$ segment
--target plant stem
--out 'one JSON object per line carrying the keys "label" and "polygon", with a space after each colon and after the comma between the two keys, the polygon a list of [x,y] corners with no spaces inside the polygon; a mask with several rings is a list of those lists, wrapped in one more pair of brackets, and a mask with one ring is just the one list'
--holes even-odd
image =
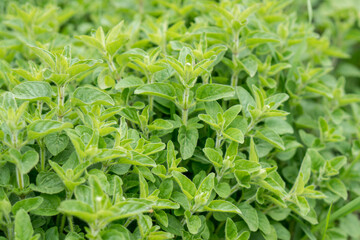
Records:
{"label": "plant stem", "polygon": [[152,122],[153,120],[153,103],[154,101],[153,96],[148,96],[149,106],[149,116],[150,114],[149,118],[149,122]]}
{"label": "plant stem", "polygon": [[215,148],[219,148],[221,145],[222,138],[221,133],[217,132],[216,137],[216,143]]}
{"label": "plant stem", "polygon": [[61,220],[60,228],[59,229],[59,233],[61,234],[64,230],[66,218],[66,216],[67,215],[63,214]]}
{"label": "plant stem", "polygon": [[42,118],[42,110],[43,102],[41,101],[37,101],[37,107],[39,112],[39,116],[41,120]]}
{"label": "plant stem", "polygon": [[10,216],[7,214],[5,214],[4,217],[6,222],[7,234],[8,239],[14,239],[13,234],[13,226]]}
{"label": "plant stem", "polygon": [[188,105],[190,89],[189,87],[185,86],[185,89],[183,97],[183,103],[182,116],[183,124],[186,125],[187,125],[188,115]]}
{"label": "plant stem", "polygon": [[58,89],[58,120],[61,121],[62,121],[63,116],[62,115],[64,106],[65,90],[65,86],[59,86]]}
{"label": "plant stem", "polygon": [[238,84],[238,72],[237,71],[233,72],[233,73],[231,77],[231,85],[232,87],[236,87]]}
{"label": "plant stem", "polygon": [[69,224],[70,230],[72,232],[74,232],[73,217],[71,216],[67,216]]}
{"label": "plant stem", "polygon": [[42,138],[38,141],[40,148],[40,169],[41,171],[45,171],[46,160],[45,156],[46,158],[46,152],[45,145]]}
{"label": "plant stem", "polygon": [[19,189],[22,189],[20,190],[24,189],[24,180],[23,176],[18,168],[19,167],[16,167],[16,171],[17,181]]}

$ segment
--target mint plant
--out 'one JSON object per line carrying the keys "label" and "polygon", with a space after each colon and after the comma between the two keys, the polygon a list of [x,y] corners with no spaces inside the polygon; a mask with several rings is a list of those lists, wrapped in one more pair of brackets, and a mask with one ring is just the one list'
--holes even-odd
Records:
{"label": "mint plant", "polygon": [[207,239],[243,240],[247,239],[282,240],[299,239],[360,239],[358,211],[360,207],[360,137],[359,37],[360,10],[356,1],[290,1],[281,0],[213,1],[88,1],[14,1],[4,0],[0,5],[0,189],[0,239],[100,240],[121,239]]}

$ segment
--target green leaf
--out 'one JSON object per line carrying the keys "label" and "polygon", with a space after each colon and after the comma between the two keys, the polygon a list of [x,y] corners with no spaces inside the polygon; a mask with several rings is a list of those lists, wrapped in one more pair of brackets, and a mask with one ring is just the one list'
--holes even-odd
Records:
{"label": "green leaf", "polygon": [[173,128],[174,126],[170,123],[172,122],[165,120],[161,119],[158,119],[154,120],[149,126],[148,124],[148,128],[150,131],[159,130],[168,130]]}
{"label": "green leaf", "polygon": [[233,204],[227,201],[223,200],[212,200],[208,205],[203,208],[208,211],[223,212],[236,213],[240,215],[242,214],[241,210]]}
{"label": "green leaf", "polygon": [[190,215],[192,214],[188,211],[185,212],[185,217],[188,229],[191,234],[196,234],[198,233],[200,228],[201,228],[201,220],[199,216],[195,215]]}
{"label": "green leaf", "polygon": [[237,240],[238,233],[237,228],[235,224],[231,218],[227,218],[225,228],[225,234],[226,240]]}
{"label": "green leaf", "polygon": [[158,222],[159,222],[166,227],[168,227],[168,218],[166,212],[162,210],[158,210],[160,211],[156,211],[154,214],[155,217]]}
{"label": "green leaf", "polygon": [[285,134],[293,134],[293,132],[294,132],[292,127],[286,120],[279,118],[267,118],[265,121],[265,125],[269,128],[276,132],[276,133],[280,135]]}
{"label": "green leaf", "polygon": [[123,78],[116,84],[115,89],[119,90],[120,89],[136,87],[138,87],[144,84],[143,80],[140,78],[133,76],[130,76]]}
{"label": "green leaf", "polygon": [[30,186],[31,189],[35,191],[47,194],[55,194],[60,192],[64,190],[64,186],[62,181],[59,176],[55,173],[51,172],[41,172],[37,175],[36,180],[36,185],[32,184]]}
{"label": "green leaf", "polygon": [[151,84],[147,84],[139,87],[135,90],[135,94],[140,94],[156,96],[171,100],[173,100],[175,97],[175,90],[173,86],[167,83],[153,83]]}
{"label": "green leaf", "polygon": [[17,211],[15,218],[15,225],[14,229],[15,237],[16,240],[30,240],[34,232],[33,229],[31,222],[31,220],[29,216],[24,209],[21,209]]}
{"label": "green leaf", "polygon": [[245,202],[242,203],[238,205],[238,206],[242,213],[241,216],[247,224],[250,230],[253,232],[257,231],[259,227],[259,221],[256,209],[254,208],[249,204]]}
{"label": "green leaf", "polygon": [[99,74],[97,81],[98,85],[100,89],[104,89],[111,88],[115,86],[115,80],[111,77],[107,69],[106,69],[107,71],[104,71]]}
{"label": "green leaf", "polygon": [[223,163],[223,158],[220,154],[219,152],[214,149],[210,148],[204,148],[203,151],[208,159],[209,159],[214,166],[219,168],[222,167]]}
{"label": "green leaf", "polygon": [[41,48],[34,46],[30,46],[29,44],[29,46],[35,54],[43,60],[51,69],[55,69],[55,55],[50,52],[42,48]]}
{"label": "green leaf", "polygon": [[32,197],[34,198],[29,198],[21,200],[15,203],[12,207],[12,212],[15,216],[20,209],[24,209],[27,213],[28,212],[35,209],[39,207],[43,201],[43,198],[39,197]]}
{"label": "green leaf", "polygon": [[254,77],[257,71],[258,65],[258,63],[255,56],[254,55],[250,55],[249,57],[242,59],[239,62],[243,68],[246,72],[247,73],[248,73],[250,77]]}
{"label": "green leaf", "polygon": [[234,89],[231,87],[226,85],[214,84],[204,84],[206,85],[201,85],[196,91],[196,96],[197,100],[202,101],[215,101],[215,100],[234,96]]}
{"label": "green leaf", "polygon": [[195,149],[197,145],[198,137],[199,137],[198,130],[195,128],[189,127],[184,125],[180,127],[178,135],[178,141],[180,145],[180,152],[183,159],[185,160],[193,156]]}
{"label": "green leaf", "polygon": [[257,209],[257,214],[259,222],[259,228],[263,233],[267,235],[271,233],[271,226],[269,221],[267,217],[264,213]]}
{"label": "green leaf", "polygon": [[78,217],[86,222],[90,223],[95,222],[97,218],[91,206],[85,203],[75,200],[68,200],[61,202],[61,203],[58,209],[61,212]]}
{"label": "green leaf", "polygon": [[29,150],[31,151],[28,151],[22,156],[18,166],[21,173],[22,174],[26,174],[31,171],[32,168],[35,167],[39,160],[39,156],[37,152],[33,150]]}
{"label": "green leaf", "polygon": [[266,141],[271,144],[283,151],[285,150],[284,142],[283,141],[279,135],[276,132],[269,128],[265,127],[266,128],[262,128],[256,131],[255,137],[259,138]]}
{"label": "green leaf", "polygon": [[57,210],[59,206],[61,201],[59,197],[55,195],[53,195],[41,194],[40,196],[43,200],[42,202],[36,209],[32,210],[31,209],[31,213],[39,216],[54,216],[60,213]]}
{"label": "green leaf", "polygon": [[16,86],[12,89],[12,92],[16,98],[24,100],[28,100],[32,101],[43,100],[48,101],[52,98],[53,93],[52,89],[49,83],[45,82],[37,81],[32,81],[30,82],[24,82]]}
{"label": "green leaf", "polygon": [[47,230],[45,234],[45,239],[48,240],[59,240],[59,232],[57,227],[55,226],[56,227],[52,227]]}
{"label": "green leaf", "polygon": [[183,192],[189,200],[193,199],[195,195],[197,190],[195,185],[191,180],[181,173],[176,171],[173,171],[172,174],[178,184]]}
{"label": "green leaf", "polygon": [[44,141],[45,144],[50,153],[55,156],[57,155],[64,150],[68,145],[69,141],[69,137],[64,133],[56,132],[57,133],[52,133],[45,136]]}
{"label": "green leaf", "polygon": [[91,87],[79,87],[74,91],[73,98],[78,104],[83,105],[92,105],[96,104],[109,105],[113,105],[115,104],[113,99],[106,93],[98,89]]}
{"label": "green leaf", "polygon": [[213,189],[214,187],[214,181],[215,175],[214,173],[210,173],[209,175],[204,178],[196,192],[196,196],[195,201],[196,203],[201,205],[206,204],[210,197]]}
{"label": "green leaf", "polygon": [[28,127],[28,134],[32,139],[42,138],[52,133],[58,132],[68,128],[73,128],[72,124],[68,122],[61,122],[53,120],[38,120],[31,123]]}
{"label": "green leaf", "polygon": [[249,157],[249,161],[252,162],[258,163],[259,161],[259,160],[255,144],[253,138],[251,138],[250,143]]}
{"label": "green leaf", "polygon": [[224,112],[223,117],[225,121],[224,125],[224,129],[225,129],[231,124],[241,111],[242,107],[241,105],[235,105],[231,107]]}
{"label": "green leaf", "polygon": [[336,178],[333,178],[335,179],[331,179],[328,183],[328,186],[329,190],[333,192],[344,199],[345,200],[346,200],[348,195],[347,193],[347,189],[345,185],[340,179]]}
{"label": "green leaf", "polygon": [[224,137],[241,144],[244,143],[244,135],[240,129],[234,128],[228,128],[223,134]]}
{"label": "green leaf", "polygon": [[80,40],[89,46],[94,47],[101,51],[104,51],[104,47],[102,43],[97,39],[93,37],[84,35],[80,36],[76,36],[76,38]]}

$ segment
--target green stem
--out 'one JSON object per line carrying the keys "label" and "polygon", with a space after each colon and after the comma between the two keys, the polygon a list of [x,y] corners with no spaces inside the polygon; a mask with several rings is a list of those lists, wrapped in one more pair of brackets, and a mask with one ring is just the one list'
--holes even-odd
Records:
{"label": "green stem", "polygon": [[236,87],[238,84],[238,72],[237,71],[233,72],[233,73],[231,77],[231,85],[232,87]]}
{"label": "green stem", "polygon": [[63,233],[65,225],[66,217],[65,213],[64,215],[63,213],[61,220],[60,229],[59,227],[59,232],[60,234]]}
{"label": "green stem", "polygon": [[41,171],[45,171],[46,159],[46,152],[45,145],[42,138],[38,141],[40,148],[40,169]]}
{"label": "green stem", "polygon": [[149,96],[149,100],[148,98],[149,102],[149,110],[150,120],[148,121],[152,122],[153,118],[153,104],[154,100],[153,96]]}
{"label": "green stem", "polygon": [[5,214],[4,217],[6,222],[7,234],[8,239],[12,240],[13,238],[14,240],[13,233],[13,226],[10,216],[7,214]]}
{"label": "green stem", "polygon": [[216,137],[216,143],[215,147],[218,148],[222,145],[221,144],[222,138],[221,133],[217,132]]}
{"label": "green stem", "polygon": [[22,189],[20,190],[24,189],[24,180],[23,176],[18,168],[19,167],[16,167],[16,171],[17,181],[19,189]]}
{"label": "green stem", "polygon": [[65,94],[65,86],[59,86],[58,89],[58,120],[61,121],[62,121],[63,115],[64,102]]}
{"label": "green stem", "polygon": [[182,118],[184,125],[187,125],[188,115],[188,104],[190,92],[190,88],[186,86],[185,85],[185,89],[183,97],[183,105],[182,114]]}
{"label": "green stem", "polygon": [[68,218],[69,226],[71,232],[74,232],[73,217],[69,215],[66,217]]}
{"label": "green stem", "polygon": [[41,101],[37,101],[37,108],[38,106],[39,116],[41,120],[42,118],[42,110],[43,102]]}

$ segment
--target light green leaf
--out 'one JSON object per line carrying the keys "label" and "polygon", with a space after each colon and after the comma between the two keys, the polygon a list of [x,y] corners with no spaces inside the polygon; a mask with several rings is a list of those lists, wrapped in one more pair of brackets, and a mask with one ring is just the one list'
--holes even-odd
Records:
{"label": "light green leaf", "polygon": [[30,46],[29,44],[29,46],[35,54],[43,60],[50,68],[55,69],[55,55],[50,52],[42,48],[41,48],[34,46]]}
{"label": "light green leaf", "polygon": [[242,213],[241,216],[247,224],[250,230],[253,232],[257,231],[259,227],[259,221],[258,217],[257,212],[251,205],[245,202],[242,203],[238,205],[238,206]]}
{"label": "light green leaf", "polygon": [[211,194],[214,187],[214,181],[215,175],[214,173],[210,173],[209,175],[204,178],[199,187],[196,193],[196,195],[195,202],[201,204],[201,205],[206,204],[209,199]]}
{"label": "light green leaf", "polygon": [[185,217],[188,229],[191,234],[197,234],[199,230],[201,227],[201,220],[199,216],[195,215],[190,215],[192,214],[188,211],[185,212]]}
{"label": "light green leaf", "polygon": [[30,240],[34,232],[33,229],[31,222],[31,220],[29,216],[24,209],[19,209],[21,210],[17,211],[15,218],[15,226],[14,230],[15,236],[15,240]]}
{"label": "light green leaf", "polygon": [[238,233],[237,228],[235,224],[231,218],[227,218],[225,228],[225,234],[226,240],[237,240]]}
{"label": "light green leaf", "polygon": [[59,197],[55,195],[42,194],[39,196],[43,199],[42,203],[35,209],[30,211],[32,212],[30,213],[40,216],[54,216],[60,213],[58,211],[57,209],[60,204],[61,201]]}
{"label": "light green leaf", "polygon": [[68,128],[72,128],[73,126],[71,123],[67,122],[61,122],[53,120],[38,120],[31,123],[28,127],[28,135],[32,138],[34,139],[41,138],[55,132],[58,132]]}
{"label": "light green leaf", "polygon": [[235,105],[231,107],[224,112],[223,117],[225,121],[224,125],[224,129],[225,129],[231,124],[241,111],[242,107],[241,105]]}
{"label": "light green leaf", "polygon": [[83,105],[91,105],[95,104],[110,105],[114,105],[114,100],[106,93],[98,89],[91,87],[79,87],[74,91],[73,98],[78,104]]}
{"label": "light green leaf", "polygon": [[204,84],[206,85],[201,85],[196,91],[196,98],[200,101],[215,101],[215,100],[234,96],[234,89],[231,87],[226,85],[216,84]]}
{"label": "light green leaf", "polygon": [[222,167],[223,158],[220,154],[219,152],[214,149],[210,148],[204,148],[203,151],[208,159],[209,159],[214,166],[219,168]]}
{"label": "light green leaf", "polygon": [[223,134],[224,137],[241,144],[244,143],[244,135],[240,129],[234,128],[228,128]]}
{"label": "light green leaf", "polygon": [[43,201],[43,198],[39,197],[35,197],[31,198],[27,198],[19,201],[15,203],[12,207],[12,212],[15,216],[20,209],[24,209],[27,213],[28,212],[35,209],[39,207]]}
{"label": "light green leaf", "polygon": [[50,153],[55,156],[57,155],[64,150],[67,146],[69,142],[69,138],[65,133],[55,132],[57,133],[52,133],[45,136],[44,141],[45,144]]}
{"label": "light green leaf", "polygon": [[59,211],[67,214],[75,216],[89,223],[95,222],[97,218],[91,206],[85,203],[75,200],[68,200],[61,202],[61,203],[59,207]]}
{"label": "light green leaf", "polygon": [[205,210],[210,211],[221,212],[225,212],[236,213],[240,215],[242,214],[241,210],[233,204],[227,201],[223,200],[212,200],[208,205],[204,207]]}
{"label": "light green leaf", "polygon": [[30,186],[31,189],[37,192],[39,192],[47,194],[55,194],[60,192],[64,190],[64,186],[62,181],[58,175],[56,173],[52,172],[41,172],[37,175],[36,180],[36,185],[32,184]]}
{"label": "light green leaf", "polygon": [[22,174],[26,174],[31,171],[32,168],[37,164],[39,160],[39,156],[37,152],[33,150],[29,150],[31,151],[24,152],[26,153],[22,156],[18,166],[21,173]]}
{"label": "light green leaf", "polygon": [[182,190],[183,192],[189,200],[193,199],[193,198],[195,195],[197,190],[195,185],[191,180],[181,173],[176,171],[173,171],[172,174],[178,184]]}
{"label": "light green leaf", "polygon": [[180,145],[180,151],[181,155],[184,160],[189,158],[192,157],[194,152],[197,145],[197,141],[199,136],[198,131],[196,128],[190,128],[187,126],[184,126],[184,125],[180,127],[178,135],[178,141]]}
{"label": "light green leaf", "polygon": [[345,200],[346,200],[348,195],[346,186],[345,185],[341,180],[337,178],[333,178],[328,182],[328,186],[329,190],[333,192],[344,199]]}
{"label": "light green leaf", "polygon": [[249,57],[242,59],[239,61],[244,70],[248,73],[250,77],[254,77],[257,71],[258,65],[256,58],[254,55],[250,55]]}
{"label": "light green leaf", "polygon": [[149,126],[148,124],[148,128],[150,131],[159,130],[168,130],[173,128],[174,126],[169,121],[161,119],[158,119],[154,120]]}
{"label": "light green leaf", "polygon": [[256,131],[255,137],[259,138],[266,141],[271,144],[283,151],[285,150],[284,142],[283,141],[279,135],[276,132],[269,128],[265,127],[266,128],[262,128]]}
{"label": "light green leaf", "polygon": [[161,97],[166,99],[173,100],[175,97],[175,90],[173,86],[167,83],[154,83],[150,84],[147,84],[139,87],[135,90],[135,94],[139,94],[150,95]]}
{"label": "light green leaf", "polygon": [[138,87],[144,84],[143,80],[141,78],[133,76],[130,76],[123,78],[116,84],[115,89],[119,90],[120,89],[136,87]]}
{"label": "light green leaf", "polygon": [[25,100],[29,100],[33,101],[42,100],[48,101],[52,98],[53,93],[52,89],[49,83],[45,82],[37,81],[32,81],[30,82],[24,82],[16,86],[12,89],[12,92],[16,98]]}

